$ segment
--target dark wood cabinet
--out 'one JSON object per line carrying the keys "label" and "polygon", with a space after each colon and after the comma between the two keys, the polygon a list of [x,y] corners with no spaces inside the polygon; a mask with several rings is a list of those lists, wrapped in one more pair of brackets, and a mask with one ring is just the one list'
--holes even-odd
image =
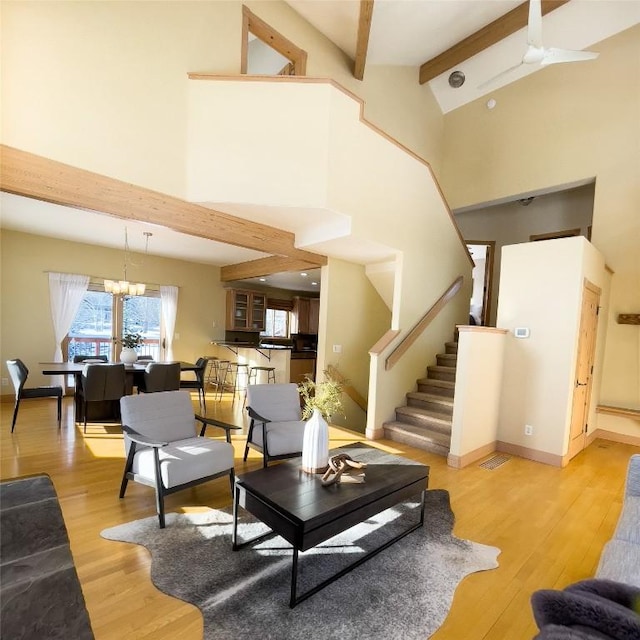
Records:
{"label": "dark wood cabinet", "polygon": [[319,298],[308,298],[296,296],[294,299],[294,303],[292,315],[291,333],[310,334],[317,335],[319,322]]}
{"label": "dark wood cabinet", "polygon": [[266,295],[261,293],[248,290],[229,289],[227,292],[227,320],[226,329],[232,331],[244,331],[259,332],[265,330],[266,306]]}

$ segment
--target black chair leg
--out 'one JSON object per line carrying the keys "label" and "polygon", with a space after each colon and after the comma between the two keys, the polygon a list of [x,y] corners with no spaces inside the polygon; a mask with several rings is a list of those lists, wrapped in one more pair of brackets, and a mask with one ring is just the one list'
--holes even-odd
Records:
{"label": "black chair leg", "polygon": [[57,409],[58,421],[59,429],[61,428],[61,424],[62,406],[62,396],[58,396],[57,401]]}
{"label": "black chair leg", "polygon": [[21,399],[17,398],[15,404],[13,416],[11,429],[11,433],[15,432],[14,431],[15,426],[19,409],[20,400]]}

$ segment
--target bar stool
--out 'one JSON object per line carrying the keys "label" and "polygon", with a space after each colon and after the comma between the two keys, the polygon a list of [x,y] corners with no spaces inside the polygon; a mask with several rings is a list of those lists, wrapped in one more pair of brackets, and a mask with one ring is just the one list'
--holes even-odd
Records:
{"label": "bar stool", "polygon": [[218,359],[212,362],[211,379],[209,383],[215,386],[215,393],[218,397],[216,399],[221,401],[223,390],[223,383],[226,377],[228,368],[230,364],[230,361],[225,359]]}
{"label": "bar stool", "polygon": [[267,377],[266,382],[267,384],[271,383],[276,384],[275,367],[259,366],[255,366],[250,368],[247,384],[258,384],[258,380],[260,376],[260,372],[266,372]]}
{"label": "bar stool", "polygon": [[[232,405],[235,401],[236,394],[240,399],[240,393],[243,388],[246,390],[249,372],[249,365],[245,363],[229,362],[220,387],[220,400],[222,397],[225,387],[231,388],[232,392]],[[241,387],[240,382],[240,376],[245,375],[245,383],[244,387]]]}
{"label": "bar stool", "polygon": [[205,372],[205,385],[209,385],[216,386],[217,381],[218,369],[218,364],[219,358],[216,356],[207,356],[208,359],[207,368]]}
{"label": "bar stool", "polygon": [[275,384],[276,382],[275,367],[259,366],[255,366],[250,368],[247,380],[247,386],[245,389],[245,393],[243,407],[246,403],[247,395],[247,388],[251,384],[258,384],[261,372],[266,372],[266,384],[272,383]]}

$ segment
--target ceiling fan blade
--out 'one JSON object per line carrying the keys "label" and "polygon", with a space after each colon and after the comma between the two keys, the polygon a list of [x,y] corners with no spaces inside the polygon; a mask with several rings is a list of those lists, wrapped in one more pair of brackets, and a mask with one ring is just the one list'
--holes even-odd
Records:
{"label": "ceiling fan blade", "polygon": [[599,54],[594,52],[584,51],[567,50],[554,48],[545,49],[541,65],[547,65],[559,63],[577,62],[591,60],[597,58]]}
{"label": "ceiling fan blade", "polygon": [[505,77],[511,75],[515,71],[521,67],[525,63],[521,62],[509,68],[477,86],[477,90],[482,90],[496,83]]}
{"label": "ceiling fan blade", "polygon": [[542,48],[542,13],[541,0],[529,0],[528,26],[527,29],[527,41],[528,45],[538,48]]}

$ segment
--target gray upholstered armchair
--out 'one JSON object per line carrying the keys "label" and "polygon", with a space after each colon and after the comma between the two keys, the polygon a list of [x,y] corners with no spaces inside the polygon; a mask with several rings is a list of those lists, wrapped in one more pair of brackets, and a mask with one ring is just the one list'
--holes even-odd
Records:
{"label": "gray upholstered armchair", "polygon": [[300,397],[296,383],[285,383],[283,384],[271,384],[249,385],[247,389],[247,409],[250,419],[250,424],[243,459],[246,461],[250,447],[263,453],[263,467],[267,466],[269,461],[301,456],[305,422],[301,418]]}
{"label": "gray upholstered armchair", "polygon": [[[120,498],[124,497],[129,480],[155,488],[160,529],[165,527],[164,496],[175,492],[225,475],[229,477],[232,493],[234,482],[234,453],[230,437],[231,430],[240,428],[217,420],[195,415],[189,392],[185,391],[169,391],[148,394],[125,396],[120,400],[125,450],[127,457],[120,490]],[[215,440],[203,436],[208,426],[216,426],[225,430],[226,442]],[[202,424],[200,435],[196,435],[195,420]]]}

